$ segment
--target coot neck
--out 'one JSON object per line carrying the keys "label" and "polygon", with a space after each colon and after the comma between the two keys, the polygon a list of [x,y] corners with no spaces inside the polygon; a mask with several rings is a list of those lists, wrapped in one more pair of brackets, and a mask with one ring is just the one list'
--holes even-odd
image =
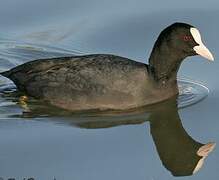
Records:
{"label": "coot neck", "polygon": [[167,43],[163,42],[162,44],[159,44],[159,42],[156,42],[149,59],[149,72],[152,78],[159,84],[167,86],[177,86],[177,73],[181,64],[181,63],[186,56],[185,56],[183,52],[179,52],[179,50],[170,47]]}

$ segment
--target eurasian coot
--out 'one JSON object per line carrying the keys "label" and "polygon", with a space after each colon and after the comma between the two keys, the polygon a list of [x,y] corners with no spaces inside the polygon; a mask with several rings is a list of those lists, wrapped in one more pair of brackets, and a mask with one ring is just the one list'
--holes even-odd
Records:
{"label": "eurasian coot", "polygon": [[183,23],[174,23],[162,31],[156,41],[149,59],[149,64],[146,64],[115,55],[105,54],[97,54],[78,56],[43,59],[28,62],[18,66],[8,71],[2,72],[1,75],[5,76],[13,81],[19,90],[24,92],[30,96],[47,101],[51,104],[61,108],[74,111],[78,110],[99,109],[103,110],[108,109],[128,109],[155,103],[169,98],[178,94],[177,79],[177,72],[181,63],[187,56],[200,55],[212,61],[213,57],[209,50],[203,45],[199,31],[191,25]]}

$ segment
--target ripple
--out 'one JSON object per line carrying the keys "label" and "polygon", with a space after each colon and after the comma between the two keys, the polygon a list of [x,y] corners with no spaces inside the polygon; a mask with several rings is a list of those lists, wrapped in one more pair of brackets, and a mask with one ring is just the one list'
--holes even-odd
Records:
{"label": "ripple", "polygon": [[25,42],[18,41],[14,41],[9,39],[4,39],[0,38],[0,67],[1,71],[6,70],[23,63],[27,62],[31,60],[46,58],[59,57],[73,55],[80,55],[85,53],[83,52],[82,52],[76,49],[72,50],[68,50],[68,49],[56,46],[45,45],[41,44],[33,44]]}
{"label": "ripple", "polygon": [[179,90],[178,103],[178,107],[180,108],[184,108],[195,104],[201,101],[207,97],[209,93],[209,89],[204,85],[202,83],[187,79],[179,79],[178,82]]}

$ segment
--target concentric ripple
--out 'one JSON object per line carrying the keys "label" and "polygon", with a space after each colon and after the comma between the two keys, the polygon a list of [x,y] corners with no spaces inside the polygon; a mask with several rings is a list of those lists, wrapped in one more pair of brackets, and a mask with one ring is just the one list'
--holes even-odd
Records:
{"label": "concentric ripple", "polygon": [[184,108],[188,106],[190,106],[199,102],[206,98],[209,92],[209,89],[205,86],[199,82],[196,82],[192,80],[186,79],[179,79],[178,82],[179,90],[178,103],[178,107],[180,108]]}

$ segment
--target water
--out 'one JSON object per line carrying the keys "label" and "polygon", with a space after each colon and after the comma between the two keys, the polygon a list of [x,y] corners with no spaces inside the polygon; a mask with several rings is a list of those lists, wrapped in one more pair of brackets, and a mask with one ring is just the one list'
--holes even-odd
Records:
{"label": "water", "polygon": [[[48,107],[34,100],[27,104],[19,102],[19,97],[16,96],[14,85],[6,79],[1,76],[0,81],[0,176],[5,179],[12,177],[18,179],[34,177],[36,179],[59,179],[63,180],[74,179],[80,180],[89,179],[146,179],[150,180],[189,179],[195,180],[214,179],[219,178],[218,169],[219,154],[216,147],[205,160],[203,167],[194,175],[190,176],[198,160],[196,154],[197,149],[202,145],[212,141],[218,144],[219,138],[218,114],[219,96],[219,88],[217,80],[217,75],[219,64],[217,60],[218,52],[217,36],[219,28],[217,18],[219,14],[217,0],[211,0],[207,2],[193,1],[177,1],[169,0],[162,4],[157,0],[150,2],[144,0],[134,1],[129,0],[105,1],[95,0],[91,2],[78,0],[48,1],[19,0],[19,4],[10,0],[0,4],[0,72],[30,60],[41,58],[92,53],[110,53],[124,56],[144,62],[147,62],[152,46],[159,32],[168,25],[176,21],[187,22],[198,27],[208,48],[212,51],[215,57],[215,63],[210,63],[198,56],[186,59],[179,72],[181,95],[178,99],[178,110],[174,99],[159,105],[130,112],[125,112],[117,114],[113,112],[101,113],[92,112],[86,113],[76,113],[72,114]],[[172,162],[168,158],[170,154],[174,154]],[[176,175],[182,175],[179,179]],[[189,164],[189,168],[185,168]]]}

